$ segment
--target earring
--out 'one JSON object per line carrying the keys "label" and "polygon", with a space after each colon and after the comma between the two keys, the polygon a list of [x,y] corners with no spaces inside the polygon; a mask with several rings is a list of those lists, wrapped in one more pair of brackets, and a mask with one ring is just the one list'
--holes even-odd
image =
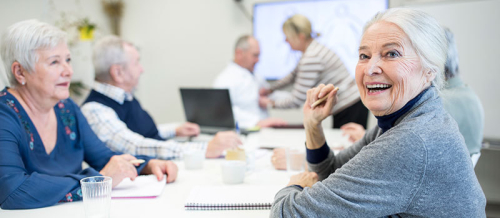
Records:
{"label": "earring", "polygon": [[25,82],[24,81],[20,84],[25,85]]}

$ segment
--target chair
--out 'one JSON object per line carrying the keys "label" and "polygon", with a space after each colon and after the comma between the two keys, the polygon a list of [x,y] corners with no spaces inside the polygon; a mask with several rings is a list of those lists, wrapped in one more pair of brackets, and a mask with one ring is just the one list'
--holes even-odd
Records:
{"label": "chair", "polygon": [[471,159],[473,164],[473,167],[475,167],[481,155],[481,153],[479,152],[471,155]]}

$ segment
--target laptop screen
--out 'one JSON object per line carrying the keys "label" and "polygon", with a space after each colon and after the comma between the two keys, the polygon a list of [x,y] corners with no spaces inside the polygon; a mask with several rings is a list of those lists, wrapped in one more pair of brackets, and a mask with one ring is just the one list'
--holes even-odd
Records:
{"label": "laptop screen", "polygon": [[227,89],[208,89],[186,88],[180,88],[181,96],[187,121],[195,123],[203,127],[218,127],[234,129],[235,127],[235,123],[233,115],[229,92]]}

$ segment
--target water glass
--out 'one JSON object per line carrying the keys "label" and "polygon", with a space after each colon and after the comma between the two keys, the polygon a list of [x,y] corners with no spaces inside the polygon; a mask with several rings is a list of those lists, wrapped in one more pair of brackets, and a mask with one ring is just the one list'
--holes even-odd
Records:
{"label": "water glass", "polygon": [[105,176],[97,176],[93,177],[88,177],[80,180],[82,191],[83,197],[83,201],[85,209],[86,218],[109,218],[112,184],[112,178]]}

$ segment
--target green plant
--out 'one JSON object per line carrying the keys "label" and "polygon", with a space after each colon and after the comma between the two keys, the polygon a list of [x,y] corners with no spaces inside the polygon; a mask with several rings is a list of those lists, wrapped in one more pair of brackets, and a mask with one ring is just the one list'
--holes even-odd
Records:
{"label": "green plant", "polygon": [[86,30],[88,34],[95,29],[96,25],[92,23],[91,24],[88,18],[85,18],[79,22],[78,25],[78,29],[79,31]]}

